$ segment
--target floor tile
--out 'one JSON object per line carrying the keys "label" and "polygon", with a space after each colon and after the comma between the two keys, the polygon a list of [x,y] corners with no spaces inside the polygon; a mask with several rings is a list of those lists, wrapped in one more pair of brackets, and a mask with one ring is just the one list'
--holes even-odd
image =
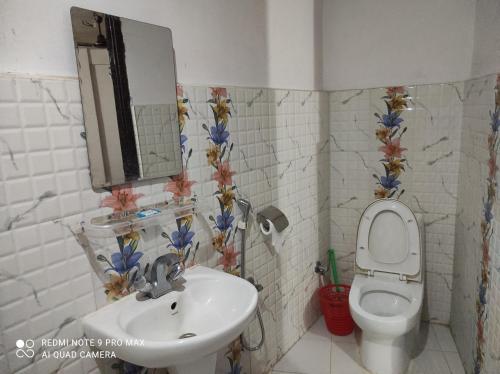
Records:
{"label": "floor tile", "polygon": [[465,370],[464,370],[462,362],[458,353],[456,352],[443,352],[444,355],[451,373],[454,374],[465,374]]}
{"label": "floor tile", "polygon": [[272,370],[303,374],[330,374],[330,353],[331,341],[322,337],[317,337],[311,334],[307,337],[305,336],[299,340],[277,364]]}
{"label": "floor tile", "polygon": [[344,336],[332,335],[332,339],[334,342],[347,343],[355,344],[356,342],[355,332],[354,330],[351,334]]}
{"label": "floor tile", "polygon": [[[322,317],[308,331],[292,348],[273,369],[272,374],[369,374],[361,365],[358,346],[355,333],[345,336],[336,336],[329,333]],[[422,323],[419,344],[419,355],[410,364],[408,374],[465,374],[462,364],[449,330],[446,326]]]}
{"label": "floor tile", "polygon": [[322,317],[318,319],[304,335],[303,338],[313,338],[326,339],[324,340],[329,341],[332,339],[332,335],[328,330],[327,328],[323,317]]}
{"label": "floor tile", "polygon": [[427,322],[421,322],[420,333],[418,343],[418,351],[427,350],[441,350],[441,349],[436,336],[434,330],[431,325]]}
{"label": "floor tile", "polygon": [[333,342],[332,347],[332,365],[331,374],[367,374],[369,373],[362,367],[360,360],[358,346],[352,343]]}
{"label": "floor tile", "polygon": [[457,352],[455,343],[451,334],[449,327],[441,325],[436,324],[432,324],[432,327],[435,333],[440,347],[442,351],[453,352]]}
{"label": "floor tile", "polygon": [[448,365],[444,356],[443,352],[427,350],[422,352],[421,354],[410,363],[410,367],[407,374],[456,374],[449,371]]}

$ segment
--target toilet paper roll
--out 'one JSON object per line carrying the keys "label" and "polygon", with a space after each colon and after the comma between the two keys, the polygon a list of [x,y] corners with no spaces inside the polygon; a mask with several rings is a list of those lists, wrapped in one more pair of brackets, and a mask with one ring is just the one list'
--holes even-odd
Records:
{"label": "toilet paper roll", "polygon": [[270,220],[266,219],[265,222],[261,222],[259,226],[261,231],[265,238],[265,241],[274,248],[277,253],[279,253],[281,248],[282,234],[277,231],[274,225]]}

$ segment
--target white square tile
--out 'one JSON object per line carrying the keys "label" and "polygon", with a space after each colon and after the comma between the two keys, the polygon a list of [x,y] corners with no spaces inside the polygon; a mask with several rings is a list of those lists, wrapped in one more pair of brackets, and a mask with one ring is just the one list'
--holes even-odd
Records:
{"label": "white square tile", "polygon": [[34,247],[40,244],[40,237],[38,232],[38,228],[28,227],[24,228],[21,228],[13,230],[14,240],[16,250],[22,250]]}
{"label": "white square tile", "polygon": [[17,79],[16,82],[18,89],[20,100],[24,102],[43,102],[42,97],[42,91],[39,84],[41,82],[37,79]]}
{"label": "white square tile", "polygon": [[26,149],[23,134],[19,129],[10,129],[8,130],[2,130],[1,135],[1,149],[4,154],[7,154],[11,152],[16,153],[21,152],[25,152]]}
{"label": "white square tile", "polygon": [[46,129],[42,128],[34,128],[25,131],[26,142],[27,144],[27,148],[29,152],[46,150],[50,149],[48,134]]}
{"label": "white square tile", "polygon": [[27,127],[45,127],[47,126],[46,122],[44,105],[40,103],[24,104],[20,107],[21,112],[21,116],[23,120],[24,125]]}
{"label": "white square tile", "polygon": [[48,152],[38,152],[36,153],[30,153],[29,158],[30,168],[32,175],[41,175],[46,174],[52,172],[54,168],[51,154]]}
{"label": "white square tile", "polygon": [[8,181],[6,183],[7,202],[11,204],[19,202],[27,201],[32,200],[33,196],[31,181],[28,179],[21,179]]}
{"label": "white square tile", "polygon": [[21,128],[21,123],[19,115],[18,106],[15,104],[4,104],[0,103],[0,128]]}
{"label": "white square tile", "polygon": [[16,90],[15,79],[9,78],[1,78],[0,81],[0,102],[15,102],[17,99]]}

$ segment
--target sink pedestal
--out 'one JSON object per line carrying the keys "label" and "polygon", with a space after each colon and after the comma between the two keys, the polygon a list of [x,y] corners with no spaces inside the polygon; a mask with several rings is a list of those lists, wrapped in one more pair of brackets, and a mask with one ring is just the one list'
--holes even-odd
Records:
{"label": "sink pedestal", "polygon": [[170,374],[215,374],[217,354],[215,353],[213,354],[193,362],[187,363],[182,365],[178,365],[168,368]]}

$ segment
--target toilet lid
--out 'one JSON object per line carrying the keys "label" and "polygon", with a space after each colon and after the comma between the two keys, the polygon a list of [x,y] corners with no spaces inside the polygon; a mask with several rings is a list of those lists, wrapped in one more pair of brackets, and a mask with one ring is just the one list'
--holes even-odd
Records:
{"label": "toilet lid", "polygon": [[365,270],[392,273],[410,276],[419,274],[421,261],[421,253],[419,229],[416,217],[406,205],[397,200],[391,199],[382,199],[374,202],[366,208],[361,217],[358,228],[356,256],[356,265],[360,268]]}

